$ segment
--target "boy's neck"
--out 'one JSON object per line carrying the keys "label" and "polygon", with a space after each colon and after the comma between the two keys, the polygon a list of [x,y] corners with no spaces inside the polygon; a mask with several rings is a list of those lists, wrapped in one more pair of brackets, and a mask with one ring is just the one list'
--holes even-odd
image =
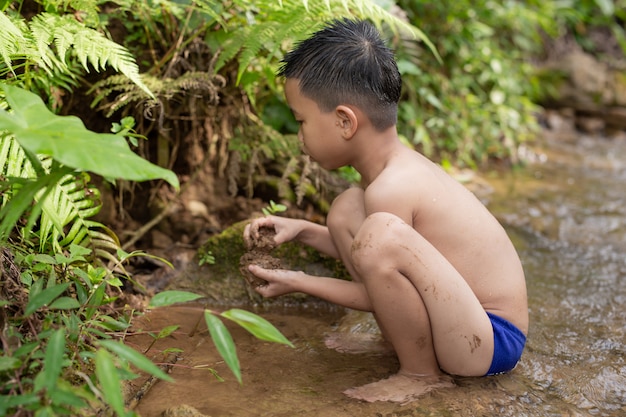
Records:
{"label": "boy's neck", "polygon": [[394,126],[382,132],[376,131],[360,131],[354,143],[358,147],[358,151],[355,155],[354,161],[351,165],[361,174],[361,186],[366,187],[374,181],[387,165],[392,158],[404,151],[409,150],[405,145],[401,143],[398,137],[396,127]]}

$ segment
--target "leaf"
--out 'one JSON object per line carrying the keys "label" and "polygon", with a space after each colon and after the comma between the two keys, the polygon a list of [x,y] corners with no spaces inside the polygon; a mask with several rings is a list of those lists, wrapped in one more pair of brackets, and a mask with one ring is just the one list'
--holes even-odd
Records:
{"label": "leaf", "polygon": [[49,304],[67,289],[70,283],[63,283],[43,290],[30,299],[24,313],[25,317],[30,315],[43,306]]}
{"label": "leaf", "polygon": [[20,359],[9,356],[3,355],[1,356],[0,357],[0,372],[4,372],[15,369],[19,368],[21,366],[22,362]]}
{"label": "leaf", "polygon": [[267,341],[285,344],[291,347],[294,347],[292,343],[277,329],[269,322],[263,318],[253,313],[240,309],[231,309],[221,313],[221,316],[225,317],[235,322],[259,339]]}
{"label": "leaf", "polygon": [[120,416],[126,416],[127,414],[124,408],[124,403],[118,371],[114,364],[113,359],[110,353],[104,349],[100,349],[96,352],[95,363],[96,367],[95,372],[101,387],[105,402]]}
{"label": "leaf", "polygon": [[80,308],[80,303],[76,299],[69,297],[60,297],[53,302],[49,307],[51,309],[67,310]]}
{"label": "leaf", "polygon": [[149,373],[165,381],[172,382],[173,380],[170,376],[146,357],[135,350],[117,341],[105,340],[101,340],[99,344],[118,356],[120,358],[130,363],[139,369]]}
{"label": "leaf", "polygon": [[63,358],[65,354],[65,330],[62,328],[53,333],[51,337],[48,340],[44,358],[43,371],[45,374],[42,381],[43,387],[50,391],[55,387],[62,370]]}
{"label": "leaf", "polygon": [[86,399],[90,397],[88,391],[84,390],[78,390],[67,381],[65,380],[60,380],[58,385],[49,391],[49,396],[53,405],[64,407],[68,407],[69,406],[77,408],[82,408],[86,407]]}
{"label": "leaf", "polygon": [[118,178],[136,181],[163,179],[178,189],[179,183],[177,176],[171,171],[153,164],[132,152],[124,137],[120,135],[93,132],[87,129],[79,118],[74,116],[59,116],[52,113],[38,96],[25,90],[5,84],[0,84],[13,111],[11,114],[0,108],[0,130],[5,129],[12,133],[23,148],[35,154],[50,155],[56,160],[70,167],[95,173],[108,178]]}
{"label": "leaf", "polygon": [[169,336],[170,335],[180,327],[179,325],[169,325],[171,326],[167,326],[160,331],[156,337],[158,338],[156,339],[161,339]]}
{"label": "leaf", "polygon": [[168,306],[173,304],[186,302],[196,300],[203,297],[202,296],[194,293],[183,291],[165,291],[155,295],[150,301],[149,307],[159,307]]}
{"label": "leaf", "polygon": [[231,335],[221,320],[217,317],[209,310],[205,310],[204,314],[206,323],[212,339],[219,353],[235,376],[240,384],[242,383],[241,373],[239,360],[236,353],[236,348]]}

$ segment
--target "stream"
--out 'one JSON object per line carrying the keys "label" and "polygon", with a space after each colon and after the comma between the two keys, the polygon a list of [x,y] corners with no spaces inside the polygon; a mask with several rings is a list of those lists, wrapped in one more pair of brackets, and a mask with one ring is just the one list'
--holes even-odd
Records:
{"label": "stream", "polygon": [[[243,384],[239,384],[218,356],[206,330],[193,332],[204,306],[188,305],[153,310],[134,325],[153,332],[173,323],[181,326],[172,336],[157,341],[147,354],[159,362],[167,348],[180,348],[184,351],[171,373],[176,383],[157,382],[134,409],[141,416],[314,416],[336,417],[341,416],[376,417],[419,416],[626,416],[626,136],[611,138],[548,132],[542,140],[528,149],[530,157],[526,166],[504,174],[487,174],[473,185],[473,190],[505,226],[520,254],[526,273],[529,294],[530,328],[526,349],[517,368],[508,374],[482,378],[454,378],[455,386],[431,392],[415,402],[403,405],[388,403],[364,403],[344,397],[343,390],[383,378],[395,372],[398,365],[394,355],[365,349],[362,353],[342,353],[326,348],[323,337],[344,321],[345,311],[322,303],[280,308],[249,308],[274,324],[296,347],[290,348],[257,340],[240,328],[228,325],[237,347],[242,369]],[[143,350],[153,341],[149,335],[138,333],[127,338],[128,344]],[[352,325],[351,332],[370,331]],[[186,405],[175,412],[171,408]]]}

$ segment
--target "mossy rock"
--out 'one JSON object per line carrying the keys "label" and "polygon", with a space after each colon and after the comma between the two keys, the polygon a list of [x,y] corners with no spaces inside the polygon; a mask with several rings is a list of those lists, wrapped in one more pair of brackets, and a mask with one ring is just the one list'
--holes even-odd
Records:
{"label": "mossy rock", "polygon": [[[248,221],[242,221],[231,226],[219,234],[209,238],[205,244],[200,247],[193,262],[174,279],[170,283],[167,289],[172,290],[184,290],[203,295],[211,304],[224,305],[244,305],[255,304],[274,305],[288,305],[319,302],[319,299],[299,293],[287,295],[271,299],[265,299],[253,290],[239,271],[240,259],[245,251],[243,239],[243,231]],[[282,245],[272,251],[271,255],[280,259],[286,268],[305,271],[311,275],[333,277],[348,279],[349,275],[341,262],[332,258],[325,256],[314,250],[298,243],[289,242]],[[209,253],[214,257],[215,263],[199,265],[199,260]]]}

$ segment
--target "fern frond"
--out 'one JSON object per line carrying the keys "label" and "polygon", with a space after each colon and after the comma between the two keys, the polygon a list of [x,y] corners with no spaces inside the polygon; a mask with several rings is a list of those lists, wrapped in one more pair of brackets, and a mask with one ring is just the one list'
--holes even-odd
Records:
{"label": "fern frond", "polygon": [[[227,62],[237,56],[239,63],[237,83],[241,82],[243,74],[261,58],[272,60],[281,57],[280,52],[290,46],[284,43],[284,39],[295,41],[303,38],[318,29],[328,20],[343,17],[357,17],[371,20],[381,31],[385,25],[403,39],[409,37],[424,42],[438,58],[435,47],[421,30],[391,13],[371,0],[331,0],[311,2],[304,0],[284,0],[280,2],[264,1],[256,5],[254,9],[257,13],[251,24],[243,24],[242,19],[230,21],[229,36],[220,43],[221,50],[215,67],[216,71],[223,67]],[[251,11],[245,1],[233,2],[244,10]]]}
{"label": "fern frond", "polygon": [[72,75],[73,59],[77,60],[86,72],[111,68],[123,74],[140,88],[146,96],[151,97],[152,93],[145,85],[139,73],[139,69],[133,57],[127,49],[109,39],[101,33],[76,20],[72,15],[61,15],[42,13],[33,17],[27,25],[23,18],[0,14],[0,55],[9,71],[13,71],[13,62],[17,59],[33,62],[47,73],[50,78],[55,78],[59,73]]}
{"label": "fern frond", "polygon": [[24,43],[24,38],[20,29],[4,14],[0,14],[0,26],[2,29],[0,32],[0,54],[7,68],[12,69],[12,56],[16,55],[18,45]]}
{"label": "fern frond", "polygon": [[[208,104],[215,104],[218,100],[218,92],[225,82],[222,76],[200,71],[190,71],[174,79],[169,78],[161,79],[146,74],[144,80],[146,84],[156,97],[168,99],[186,90],[202,94]],[[98,108],[105,111],[108,118],[116,111],[131,104],[146,101],[146,97],[138,87],[124,76],[117,75],[109,77],[95,84],[89,92],[97,91],[91,106],[99,105],[106,97],[116,93],[112,101],[102,105]],[[148,106],[156,104],[156,100],[149,100]]]}
{"label": "fern frond", "polygon": [[56,45],[58,56],[61,61],[61,65],[65,65],[67,52],[71,50],[86,71],[90,71],[90,66],[97,71],[110,67],[122,73],[142,89],[147,95],[152,95],[141,79],[138,67],[129,51],[121,45],[110,40],[101,33],[82,24],[69,15],[61,16],[45,13],[33,17],[29,26],[33,34],[37,49],[41,53],[42,59],[46,60],[45,50],[52,44]]}
{"label": "fern frond", "polygon": [[[29,214],[28,224],[39,222],[38,234],[40,242],[40,251],[44,253],[51,248],[58,252],[74,244],[89,247],[102,257],[104,252],[114,252],[121,246],[115,234],[103,225],[89,219],[99,212],[101,206],[98,201],[99,195],[97,189],[90,187],[86,173],[64,175],[58,182],[49,184],[34,194],[34,200],[39,203],[37,211]],[[0,148],[0,177],[8,178],[13,185],[8,193],[2,195],[0,202],[0,207],[6,206],[12,197],[20,192],[21,184],[20,178],[33,181],[36,177],[36,173],[19,143],[11,136],[3,136]],[[50,158],[41,158],[43,168],[48,172],[54,169]],[[70,230],[65,232],[67,226]]]}

